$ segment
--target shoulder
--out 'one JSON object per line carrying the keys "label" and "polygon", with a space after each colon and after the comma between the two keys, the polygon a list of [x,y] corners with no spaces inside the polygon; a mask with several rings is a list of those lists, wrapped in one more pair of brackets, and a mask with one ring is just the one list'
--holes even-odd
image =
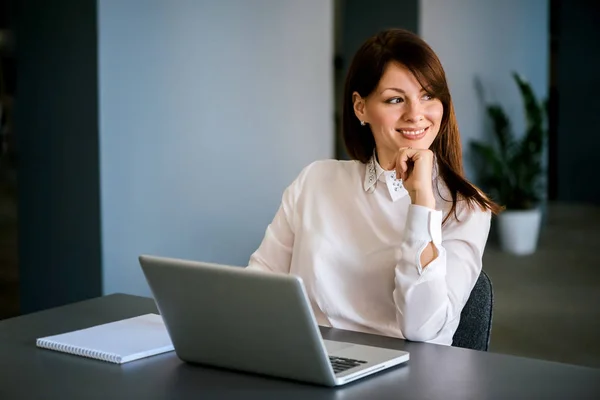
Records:
{"label": "shoulder", "polygon": [[364,175],[365,165],[357,161],[326,159],[312,162],[303,168],[297,176],[287,188],[285,195],[289,201],[296,202],[301,197],[321,197],[322,194],[333,190],[352,186],[351,182],[356,182],[359,176]]}
{"label": "shoulder", "polygon": [[327,159],[315,161],[304,167],[296,179],[296,182],[302,186],[308,186],[318,184],[322,182],[330,183],[334,180],[338,181],[344,178],[353,178],[360,175],[361,171],[364,173],[365,166],[361,163],[357,161]]}

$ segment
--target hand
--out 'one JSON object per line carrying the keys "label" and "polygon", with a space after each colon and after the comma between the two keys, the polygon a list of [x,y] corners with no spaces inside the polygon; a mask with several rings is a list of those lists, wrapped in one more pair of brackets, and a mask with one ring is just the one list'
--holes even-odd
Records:
{"label": "hand", "polygon": [[396,175],[402,179],[404,186],[408,192],[413,204],[419,205],[435,209],[436,205],[432,184],[433,162],[434,159],[432,150],[426,149],[414,149],[409,147],[399,148],[396,158],[394,167],[396,171]]}

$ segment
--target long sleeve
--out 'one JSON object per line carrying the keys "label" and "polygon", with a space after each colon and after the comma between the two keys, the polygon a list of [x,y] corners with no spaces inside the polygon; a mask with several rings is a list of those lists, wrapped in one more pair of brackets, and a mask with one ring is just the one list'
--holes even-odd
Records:
{"label": "long sleeve", "polygon": [[305,167],[295,180],[286,188],[283,194],[280,206],[273,219],[266,229],[265,235],[259,247],[251,256],[247,268],[251,269],[285,273],[289,273],[295,236],[294,231],[294,223],[295,205],[302,188],[307,172],[312,165]]}
{"label": "long sleeve", "polygon": [[[482,256],[489,232],[491,214],[477,209],[473,210],[463,209],[459,214],[460,222],[453,219],[447,223],[442,232],[442,212],[415,205],[410,205],[404,236],[401,246],[401,257],[395,269],[395,287],[393,295],[397,311],[397,321],[404,337],[410,340],[435,342],[441,335],[448,336],[448,329],[456,329],[462,309],[482,269]],[[420,263],[420,257],[423,250],[432,241],[439,255],[423,269]]]}
{"label": "long sleeve", "polygon": [[289,273],[294,239],[294,234],[290,222],[290,212],[286,204],[286,195],[284,195],[283,200],[273,220],[268,226],[264,237],[259,247],[251,256],[247,268],[274,272]]}

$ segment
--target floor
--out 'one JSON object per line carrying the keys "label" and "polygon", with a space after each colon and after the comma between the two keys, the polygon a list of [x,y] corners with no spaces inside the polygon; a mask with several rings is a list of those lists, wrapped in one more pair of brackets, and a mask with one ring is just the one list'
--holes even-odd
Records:
{"label": "floor", "polygon": [[490,241],[484,255],[484,268],[493,281],[495,301],[490,351],[576,364],[600,368],[600,258],[597,253],[600,242],[600,207],[553,204],[549,207],[546,222],[540,236],[539,248],[535,255],[520,257],[501,252],[493,237]]}
{"label": "floor", "polygon": [[[519,257],[500,252],[493,232],[484,255],[484,268],[491,278],[494,286],[495,300],[492,336],[490,351],[595,367],[600,369],[600,258],[597,254],[600,241],[600,207],[553,204],[549,207],[547,220],[542,231],[538,251],[532,256]],[[0,319],[18,315],[18,290],[16,205],[4,188],[0,187]]]}

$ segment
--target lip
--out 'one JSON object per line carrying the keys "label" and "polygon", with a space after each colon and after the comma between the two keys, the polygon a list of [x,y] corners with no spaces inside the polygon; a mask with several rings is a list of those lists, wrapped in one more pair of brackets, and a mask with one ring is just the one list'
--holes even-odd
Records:
{"label": "lip", "polygon": [[[396,133],[397,132],[401,134],[403,138],[405,138],[409,140],[419,140],[423,138],[428,132],[430,126],[429,126],[425,128],[413,129],[396,129]],[[410,134],[404,132],[413,132],[421,130],[424,129],[422,133],[416,134]]]}

